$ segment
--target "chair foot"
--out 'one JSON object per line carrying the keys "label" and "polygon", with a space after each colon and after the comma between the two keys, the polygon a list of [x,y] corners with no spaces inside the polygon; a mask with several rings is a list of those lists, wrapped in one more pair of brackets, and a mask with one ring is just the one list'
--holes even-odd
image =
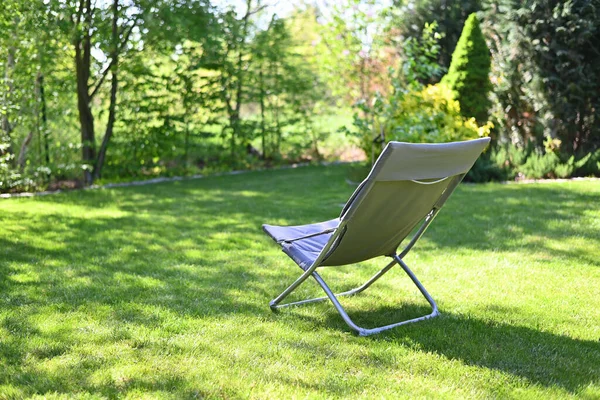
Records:
{"label": "chair foot", "polygon": [[404,325],[416,322],[422,321],[436,317],[440,315],[439,311],[436,308],[433,312],[427,315],[420,317],[380,327],[371,329],[360,328],[354,331],[360,336],[364,337],[376,334]]}

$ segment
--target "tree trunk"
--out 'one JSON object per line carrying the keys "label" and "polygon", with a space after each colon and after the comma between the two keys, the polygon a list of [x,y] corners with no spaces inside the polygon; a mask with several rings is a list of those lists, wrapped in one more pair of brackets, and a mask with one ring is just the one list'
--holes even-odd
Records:
{"label": "tree trunk", "polygon": [[[86,0],[85,5],[83,0],[80,2],[80,8],[79,12],[83,14],[83,7],[85,7],[85,18],[83,26],[83,38],[77,37],[75,41],[75,56],[77,87],[78,108],[80,124],[82,151],[82,162],[89,165],[94,165],[95,155],[95,142],[94,119],[91,109],[91,97],[89,91],[89,82],[91,62],[91,25],[93,13],[91,6],[91,0]],[[84,173],[84,179],[86,184],[92,184],[92,175],[90,170],[86,169]]]}
{"label": "tree trunk", "polygon": [[[230,119],[232,131],[231,146],[232,163],[235,159],[235,138],[241,136],[241,121],[240,117],[243,95],[243,83],[245,74],[243,68],[244,46],[248,31],[249,18],[254,13],[251,9],[252,4],[252,0],[246,0],[247,9],[243,18],[242,35],[239,45],[237,64],[235,71],[235,76],[237,77],[235,99],[235,107],[230,115]],[[244,145],[244,139],[242,136],[242,145]]]}
{"label": "tree trunk", "polygon": [[238,132],[239,118],[236,112],[234,111],[230,116],[230,124],[232,132],[231,133],[230,145],[231,153],[231,162],[234,162],[235,158],[235,150],[236,142],[235,140],[238,135]]}
{"label": "tree trunk", "polygon": [[38,81],[39,101],[41,106],[40,110],[41,112],[41,129],[42,135],[40,138],[41,142],[43,137],[44,154],[47,167],[50,163],[49,144],[49,132],[47,126],[47,114],[45,97],[44,86],[44,75],[40,73],[38,76]]}
{"label": "tree trunk", "polygon": [[184,164],[186,168],[189,167],[189,143],[190,133],[189,124],[186,119],[185,125],[185,129],[184,156]]}
{"label": "tree trunk", "polygon": [[[8,50],[7,62],[5,70],[4,82],[6,89],[3,98],[3,103],[7,109],[5,113],[3,114],[1,122],[1,127],[9,141],[7,150],[4,152],[14,156],[14,151],[12,145],[12,140],[11,135],[13,128],[10,122],[8,107],[11,100],[10,98],[14,90],[14,86],[11,80],[11,73],[14,69],[15,59],[14,55],[15,51],[15,48],[11,46]],[[14,165],[14,157],[10,157],[10,163]],[[4,155],[1,151],[0,155]]]}
{"label": "tree trunk", "polygon": [[116,119],[116,98],[118,83],[116,68],[116,62],[113,71],[111,86],[111,93],[109,109],[109,116],[105,133],[98,153],[98,157],[94,169],[93,178],[94,180],[100,178],[105,159],[107,149],[114,130],[114,123]]}
{"label": "tree trunk", "polygon": [[[88,81],[84,72],[85,67],[82,62],[79,56],[76,62],[77,76],[77,87],[78,107],[80,126],[82,149],[82,161],[87,164],[93,164],[95,157],[95,143],[94,120],[90,105],[90,100],[88,90]],[[91,175],[87,171],[85,178],[86,183],[91,183]],[[80,50],[76,49],[76,53],[80,53]]]}
{"label": "tree trunk", "polygon": [[100,178],[105,159],[107,148],[113,134],[115,119],[116,121],[116,98],[118,86],[118,75],[119,49],[118,51],[119,44],[118,27],[117,23],[118,19],[118,0],[114,0],[113,3],[112,40],[112,53],[111,57],[112,61],[111,70],[111,89],[109,109],[109,115],[106,130],[98,153],[98,157],[94,168],[93,175],[93,180]]}
{"label": "tree trunk", "polygon": [[[276,153],[280,155],[281,138],[282,134],[281,129],[279,115],[279,97],[280,96],[276,95],[274,109],[276,133]],[[276,93],[279,94],[279,87],[278,66],[275,62],[274,69],[274,74]]]}
{"label": "tree trunk", "polygon": [[264,84],[264,80],[262,66],[259,73],[260,97],[260,107],[261,123],[262,159],[266,159],[267,154],[266,143],[265,114],[265,108],[264,99],[265,95]]}
{"label": "tree trunk", "polygon": [[19,168],[20,171],[23,172],[25,166],[27,150],[30,143],[33,138],[34,134],[33,130],[29,132],[27,136],[24,140],[21,146],[20,150],[17,164]]}

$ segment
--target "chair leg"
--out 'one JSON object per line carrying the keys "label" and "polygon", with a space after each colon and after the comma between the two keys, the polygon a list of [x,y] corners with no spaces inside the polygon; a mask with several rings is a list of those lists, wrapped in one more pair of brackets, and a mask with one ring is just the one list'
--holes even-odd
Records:
{"label": "chair leg", "polygon": [[[302,304],[319,301],[329,298],[338,312],[349,327],[361,336],[368,336],[403,325],[428,319],[439,315],[437,304],[417,278],[404,262],[397,254],[393,256],[394,261],[376,274],[368,281],[360,287],[347,292],[342,293],[336,296],[325,282],[318,273],[313,271],[311,274],[313,277],[326,293],[327,297],[306,300],[277,306],[271,303],[271,309],[297,304]],[[360,327],[353,322],[345,310],[339,302],[337,296],[359,293],[367,288],[389,270],[396,262],[400,265],[432,307],[432,312],[427,315],[379,327],[369,329]],[[282,298],[283,293],[278,298]]]}
{"label": "chair leg", "polygon": [[290,304],[278,305],[278,304],[293,291],[309,277],[315,270],[317,266],[313,265],[309,269],[305,270],[303,274],[287,288],[278,296],[269,303],[270,307],[272,311],[277,311],[277,309]]}

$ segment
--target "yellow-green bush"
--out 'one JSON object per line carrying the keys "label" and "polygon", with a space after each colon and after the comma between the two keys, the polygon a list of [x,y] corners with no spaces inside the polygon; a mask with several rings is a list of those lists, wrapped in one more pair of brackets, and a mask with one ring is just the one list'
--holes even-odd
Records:
{"label": "yellow-green bush", "polygon": [[472,139],[489,135],[492,123],[488,122],[484,125],[478,125],[474,118],[464,118],[460,113],[460,106],[458,101],[454,100],[452,92],[448,87],[442,84],[425,86],[422,90],[405,93],[397,104],[389,119],[384,122],[384,130],[386,134],[386,140],[390,140],[410,142],[448,142]]}

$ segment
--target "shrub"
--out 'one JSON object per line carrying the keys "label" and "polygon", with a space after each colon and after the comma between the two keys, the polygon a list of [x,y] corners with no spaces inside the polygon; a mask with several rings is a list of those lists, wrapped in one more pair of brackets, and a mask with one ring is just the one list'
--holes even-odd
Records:
{"label": "shrub", "polygon": [[504,181],[509,180],[513,180],[517,174],[517,167],[523,165],[527,158],[529,153],[533,150],[532,146],[521,148],[509,143],[508,145],[492,147],[486,152],[481,155],[465,178],[465,180],[473,182]]}
{"label": "shrub", "polygon": [[455,98],[459,101],[462,115],[468,118],[474,117],[478,122],[483,123],[488,120],[488,110],[491,105],[488,94],[491,89],[491,84],[489,76],[491,61],[489,48],[487,46],[475,14],[473,13],[467,18],[461,35],[454,51],[449,69],[442,81],[450,87]]}
{"label": "shrub", "polygon": [[600,148],[594,152],[589,154],[581,160],[585,160],[585,162],[581,161],[579,163],[580,165],[575,169],[574,175],[581,176],[600,176]]}
{"label": "shrub", "polygon": [[519,147],[513,144],[502,145],[492,149],[482,155],[476,162],[465,178],[467,181],[478,182],[512,180],[516,178],[541,179],[548,178],[568,178],[578,174],[591,175],[590,168],[594,169],[595,157],[600,157],[600,150],[593,154],[591,153],[577,160],[575,156],[571,156],[565,162],[559,155],[559,147],[547,146],[546,151],[542,152],[535,149],[532,141],[526,147]]}
{"label": "shrub", "polygon": [[509,179],[508,177],[509,173],[509,169],[503,167],[497,163],[494,157],[482,155],[476,161],[465,177],[465,181],[474,182],[504,181]]}
{"label": "shrub", "polygon": [[405,94],[385,124],[386,139],[418,143],[427,142],[446,142],[466,140],[480,137],[488,136],[493,125],[489,122],[479,127],[474,118],[466,119],[461,115],[458,101],[454,100],[451,90],[442,84],[428,86],[419,91],[410,92]]}
{"label": "shrub", "polygon": [[525,163],[517,168],[517,169],[525,178],[538,179],[553,177],[555,169],[560,165],[560,158],[554,153],[539,154],[535,152],[530,154]]}

